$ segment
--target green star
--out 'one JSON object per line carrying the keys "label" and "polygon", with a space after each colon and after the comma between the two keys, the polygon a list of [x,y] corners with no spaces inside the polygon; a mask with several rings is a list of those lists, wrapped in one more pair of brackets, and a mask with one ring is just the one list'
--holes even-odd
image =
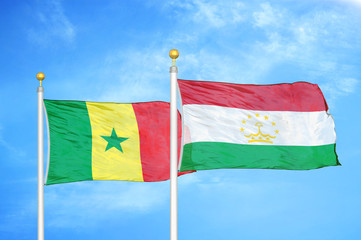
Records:
{"label": "green star", "polygon": [[129,138],[126,138],[118,137],[116,133],[114,127],[111,134],[111,136],[100,136],[104,139],[108,142],[108,143],[105,150],[106,151],[114,147],[123,153],[122,147],[121,147],[120,143],[121,143]]}

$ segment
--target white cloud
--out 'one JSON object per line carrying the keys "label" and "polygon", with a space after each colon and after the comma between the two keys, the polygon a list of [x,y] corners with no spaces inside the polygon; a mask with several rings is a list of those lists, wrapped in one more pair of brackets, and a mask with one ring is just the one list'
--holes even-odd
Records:
{"label": "white cloud", "polygon": [[[224,1],[218,1],[196,0],[188,0],[184,1],[178,0],[171,1],[167,1],[165,5],[164,5],[166,9],[170,9],[179,8],[186,11],[190,18],[195,23],[204,25],[206,28],[210,27],[219,28],[223,27],[229,24],[237,24],[244,21],[244,4],[240,1],[234,1],[230,0]],[[178,15],[181,16],[181,14]]]}
{"label": "white cloud", "polygon": [[354,93],[358,83],[358,80],[353,78],[342,78],[338,83],[338,87],[343,93],[348,94]]}
{"label": "white cloud", "polygon": [[[163,46],[170,46],[180,49],[180,56],[178,60],[179,78],[242,83],[269,83],[269,79],[276,81],[274,76],[269,76],[269,72],[282,65],[292,65],[299,69],[306,78],[302,80],[320,83],[336,78],[342,79],[355,68],[345,70],[345,65],[340,58],[340,54],[333,53],[333,49],[351,49],[361,43],[361,36],[354,24],[355,18],[338,9],[330,8],[326,10],[311,9],[300,15],[288,9],[266,2],[259,4],[228,0],[224,2],[216,1],[192,0],[181,1],[175,0],[158,3],[166,11],[171,10],[169,15],[178,14],[179,21],[175,21],[175,32],[170,31],[168,36],[164,35],[156,36],[149,41],[149,47],[138,49],[116,49],[104,56],[103,66],[99,66],[98,59],[88,79],[99,79],[91,83],[97,85],[96,91],[92,91],[95,99],[99,101],[134,102],[158,100],[169,101],[169,79],[168,68],[171,64],[168,54],[169,49]],[[249,30],[256,31],[257,36],[252,36],[256,41],[243,45],[243,40]],[[233,39],[228,39],[222,34],[229,34]],[[228,25],[232,25],[232,34],[229,31]],[[350,78],[355,78],[351,73]]]}
{"label": "white cloud", "polygon": [[229,2],[230,4],[226,4],[222,3],[222,6],[219,5],[219,2],[212,3],[200,0],[196,0],[193,2],[197,10],[195,13],[193,20],[196,21],[208,23],[212,26],[217,27],[222,27],[228,24],[240,23],[244,19],[240,13],[243,9],[243,4],[240,2]]}
{"label": "white cloud", "polygon": [[278,26],[283,22],[283,16],[281,12],[275,8],[271,7],[271,5],[267,2],[268,3],[263,3],[260,5],[262,9],[262,11],[257,11],[253,13],[253,15],[255,22],[255,26],[259,27],[263,27],[271,25]]}
{"label": "white cloud", "polygon": [[358,7],[361,7],[361,0],[331,0],[329,1],[333,1],[349,4],[351,4]]}
{"label": "white cloud", "polygon": [[[338,84],[334,84],[337,89],[339,89],[338,93],[331,91],[334,99],[344,95],[352,93],[351,89],[355,88],[357,80],[345,80],[344,76],[356,71],[355,67],[351,65],[346,64],[340,51],[360,50],[361,36],[358,31],[355,24],[357,20],[354,15],[332,8],[324,10],[313,9],[302,15],[297,15],[288,10],[275,7],[268,3],[261,4],[262,11],[256,11],[253,15],[255,19],[255,25],[263,31],[267,40],[256,42],[250,49],[248,59],[249,64],[248,69],[252,69],[256,74],[249,73],[256,79],[263,76],[275,67],[284,64],[292,64],[302,70],[302,74],[308,78],[303,80],[317,82],[326,85],[325,82],[339,82],[335,79],[341,79],[342,85]],[[254,71],[258,67],[259,71]],[[263,75],[259,73],[264,71]]]}
{"label": "white cloud", "polygon": [[304,25],[300,26],[296,26],[293,30],[293,32],[298,43],[302,45],[311,44],[312,44],[312,42],[316,40],[316,39],[313,33],[313,28],[307,25]]}
{"label": "white cloud", "polygon": [[[349,73],[350,69],[345,70],[345,64],[338,53],[333,54],[334,48],[343,49],[353,49],[361,40],[361,36],[355,26],[355,17],[346,12],[333,8],[325,10],[312,9],[300,15],[288,9],[275,6],[267,1],[257,6],[250,4],[241,4],[242,8],[239,12],[243,15],[243,21],[235,25],[236,32],[232,33],[241,44],[243,35],[238,35],[237,32],[243,32],[254,25],[261,36],[257,40],[243,49],[239,43],[216,38],[225,31],[221,26],[221,21],[217,24],[207,23],[211,26],[218,28],[219,32],[215,33],[214,30],[205,28],[200,32],[193,31],[194,27],[187,28],[188,35],[180,31],[176,36],[190,36],[180,38],[188,46],[179,61],[182,67],[179,75],[183,78],[222,81],[244,83],[267,83],[268,79],[273,77],[268,75],[274,68],[286,64],[291,64],[300,69],[307,78],[301,80],[319,82],[328,81],[336,76],[340,78]],[[181,2],[173,1],[169,4],[188,10],[181,16],[185,19],[193,18],[193,12],[189,8],[196,6],[193,11],[203,16],[196,18],[204,20],[213,13],[215,9],[228,8],[227,3],[192,1]],[[202,44],[205,39],[214,39],[215,44],[222,43],[211,49]],[[253,18],[247,20],[247,11]],[[197,7],[199,4],[203,4],[201,8]],[[223,18],[215,17],[217,21]],[[208,12],[201,10],[205,8]],[[292,75],[289,81],[293,80]]]}
{"label": "white cloud", "polygon": [[65,14],[60,0],[52,0],[50,1],[45,1],[38,4],[38,9],[35,10],[36,19],[38,20],[38,24],[28,30],[28,37],[30,41],[43,45],[48,45],[54,39],[60,39],[68,43],[70,43],[74,41],[76,33],[75,28],[68,18]]}
{"label": "white cloud", "polygon": [[233,61],[232,57],[226,56],[221,58],[215,53],[211,51],[207,51],[206,49],[200,49],[200,51],[196,53],[186,54],[183,56],[182,65],[182,77],[194,80],[220,81],[225,82],[237,82],[242,81],[243,77],[242,68],[232,65]]}

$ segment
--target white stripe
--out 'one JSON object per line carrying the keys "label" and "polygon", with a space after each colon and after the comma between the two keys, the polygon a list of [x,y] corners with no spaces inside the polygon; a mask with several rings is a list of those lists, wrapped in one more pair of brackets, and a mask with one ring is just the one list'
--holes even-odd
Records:
{"label": "white stripe", "polygon": [[[325,111],[311,112],[273,111],[257,111],[207,105],[200,105],[190,104],[183,106],[184,136],[184,144],[192,142],[224,142],[241,144],[276,145],[313,146],[332,144],[336,143],[336,138],[334,122],[332,116]],[[262,134],[272,136],[262,137],[260,134],[256,136],[260,129]],[[265,142],[260,142],[259,136],[265,141],[270,141],[273,143]]]}

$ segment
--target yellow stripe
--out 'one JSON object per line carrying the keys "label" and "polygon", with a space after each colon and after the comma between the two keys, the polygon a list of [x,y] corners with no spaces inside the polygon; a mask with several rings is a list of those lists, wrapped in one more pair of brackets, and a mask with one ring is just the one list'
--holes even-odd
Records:
{"label": "yellow stripe", "polygon": [[[92,172],[94,180],[118,180],[139,181],[143,181],[142,167],[141,165],[140,154],[139,133],[134,110],[131,104],[104,103],[86,102],[92,129]],[[101,136],[110,137],[114,128],[117,137],[128,138],[119,144],[123,152],[115,147],[112,147],[107,150],[108,141]]]}

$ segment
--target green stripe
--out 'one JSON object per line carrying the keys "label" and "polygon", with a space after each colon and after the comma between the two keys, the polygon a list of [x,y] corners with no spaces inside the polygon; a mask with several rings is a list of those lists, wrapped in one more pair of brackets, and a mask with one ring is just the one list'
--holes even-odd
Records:
{"label": "green stripe", "polygon": [[87,108],[85,102],[75,101],[62,101],[44,100],[47,113],[50,138],[50,155],[46,185],[69,182],[88,180],[92,180],[92,168],[91,164],[92,154],[92,137],[90,121]]}
{"label": "green stripe", "polygon": [[199,170],[227,168],[269,169],[307,170],[319,168],[327,166],[333,166],[340,165],[335,150],[335,144],[316,146],[280,146],[258,145],[243,145],[230,143],[208,142],[197,142],[184,145],[181,167],[180,171]]}

